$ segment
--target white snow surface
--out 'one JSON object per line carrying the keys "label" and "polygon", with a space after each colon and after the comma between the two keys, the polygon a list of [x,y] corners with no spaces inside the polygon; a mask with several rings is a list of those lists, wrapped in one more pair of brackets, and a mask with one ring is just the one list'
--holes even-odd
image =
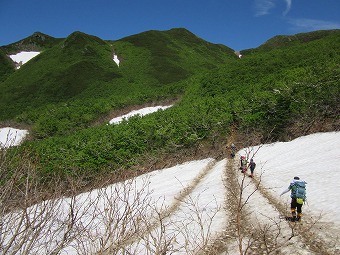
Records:
{"label": "white snow surface", "polygon": [[118,58],[118,56],[114,54],[113,57],[114,62],[116,63],[119,68],[120,60]]}
{"label": "white snow surface", "polygon": [[[131,241],[124,250],[138,252],[133,254],[148,254],[144,247],[153,245],[151,236],[155,237],[161,233],[175,236],[172,247],[178,249],[174,254],[188,254],[187,251],[194,251],[202,240],[202,236],[196,234],[201,231],[208,236],[214,238],[225,230],[231,216],[225,209],[225,205],[227,193],[224,181],[224,173],[228,159],[217,161],[211,158],[193,161],[169,168],[157,170],[140,176],[126,182],[131,184],[128,189],[129,210],[133,210],[133,202],[137,196],[144,201],[149,201],[153,206],[146,210],[146,215],[150,221],[157,220],[156,211],[169,210],[169,216],[164,219],[162,232],[159,226],[152,228],[148,239]],[[248,158],[253,157],[257,165],[255,171],[255,179],[261,179],[261,185],[279,202],[286,205],[288,213],[290,200],[288,193],[280,197],[280,193],[287,188],[294,177],[298,176],[307,182],[307,202],[303,207],[304,218],[317,219],[321,216],[320,223],[326,236],[339,240],[340,220],[340,199],[338,195],[340,191],[340,173],[338,163],[340,159],[340,132],[330,132],[328,133],[318,133],[302,137],[289,142],[279,142],[242,149],[237,153],[237,157],[248,154]],[[89,231],[80,242],[92,251],[99,247],[100,241],[105,239],[105,229],[107,210],[109,203],[117,204],[118,214],[123,213],[126,205],[122,200],[116,201],[117,193],[123,192],[124,183],[119,183],[78,195],[74,202],[81,217],[76,224],[81,226],[83,231]],[[252,219],[256,222],[280,221],[280,214],[275,208],[258,190],[249,199],[247,207],[251,212]],[[50,216],[52,226],[58,228],[53,217],[57,217],[59,222],[63,222],[62,218],[67,217],[70,203],[69,198],[60,201],[57,215]],[[301,240],[297,236],[288,247],[281,249],[282,254],[314,254],[305,247],[298,253],[294,253],[296,246],[301,244]],[[73,240],[67,247],[62,249],[60,254],[77,254],[77,240]],[[245,178],[246,188],[244,194],[246,196],[254,191],[254,184],[250,178]],[[238,254],[237,244],[230,244],[228,254]],[[38,251],[46,254],[48,247],[43,245],[38,249],[32,249],[30,255]],[[238,180],[242,179],[243,175],[237,170]],[[111,237],[114,242],[119,238],[119,234]],[[282,228],[281,233],[289,235],[289,233]],[[182,196],[184,192],[189,192],[190,196]],[[188,250],[182,248],[185,242]],[[133,227],[125,223],[126,228]],[[58,236],[54,236],[54,241],[58,240]],[[340,244],[337,240],[337,250]],[[98,194],[107,194],[99,197]],[[122,227],[118,224],[118,230]],[[190,237],[185,233],[191,233]]]}
{"label": "white snow surface", "polygon": [[[274,195],[278,195],[289,186],[289,183],[296,175],[307,182],[307,203],[304,207],[304,211],[309,214],[317,216],[322,213],[322,220],[338,224],[340,231],[340,196],[336,195],[340,189],[340,169],[339,165],[340,157],[340,132],[332,132],[328,133],[318,133],[296,139],[290,142],[282,142],[261,146],[254,158],[257,159],[257,168],[261,167],[263,171],[262,180]],[[288,193],[283,195],[281,199],[285,199],[288,204],[289,198]],[[259,147],[254,147],[255,152]]]}
{"label": "white snow surface", "polygon": [[127,120],[133,116],[139,115],[142,116],[155,112],[159,110],[164,110],[172,106],[173,105],[169,105],[167,106],[160,106],[148,107],[137,110],[132,111],[124,115],[114,118],[109,121],[110,124],[118,124],[124,120],[124,119]]}
{"label": "white snow surface", "polygon": [[40,54],[40,52],[36,52],[34,51],[28,52],[24,51],[13,55],[9,55],[9,56],[14,62],[18,63],[22,62],[22,64],[24,64],[28,62],[30,60],[36,56]]}
{"label": "white snow surface", "polygon": [[28,135],[28,131],[26,130],[17,129],[9,127],[4,127],[6,128],[0,128],[0,148],[7,148],[11,146],[16,146],[20,144],[25,138]]}

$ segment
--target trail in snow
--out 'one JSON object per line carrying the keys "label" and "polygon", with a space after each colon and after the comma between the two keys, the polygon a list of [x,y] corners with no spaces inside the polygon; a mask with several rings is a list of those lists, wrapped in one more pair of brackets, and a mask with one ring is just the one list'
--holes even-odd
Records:
{"label": "trail in snow", "polygon": [[[303,137],[288,143],[280,143],[262,146],[255,156],[259,167],[256,171],[256,179],[242,175],[238,168],[238,158],[233,160],[225,159],[217,162],[212,159],[195,161],[145,174],[135,179],[120,183],[79,195],[73,198],[62,198],[52,203],[58,206],[58,210],[47,211],[49,219],[44,223],[46,230],[37,229],[35,234],[42,235],[40,239],[47,241],[31,247],[31,254],[39,252],[47,253],[62,239],[67,228],[70,205],[75,204],[77,218],[72,232],[74,236],[65,247],[60,250],[60,254],[78,254],[83,247],[83,253],[94,253],[109,254],[113,251],[123,255],[125,251],[135,251],[139,254],[145,254],[149,251],[159,251],[166,247],[176,254],[234,254],[239,254],[239,240],[241,235],[243,250],[247,248],[249,254],[261,254],[269,251],[284,254],[336,254],[339,250],[339,221],[328,221],[327,217],[317,221],[320,211],[310,211],[310,205],[320,201],[311,201],[303,207],[304,217],[302,223],[288,223],[279,217],[290,209],[284,198],[278,196],[278,190],[282,190],[292,177],[296,175],[296,168],[285,174],[290,178],[277,182],[278,173],[266,168],[270,163],[266,158],[274,161],[289,148],[302,155],[311,155],[308,146],[302,147],[301,144],[322,144],[326,146],[335,141],[335,145],[328,151],[331,155],[334,151],[339,152],[340,147],[336,141],[340,141],[340,133],[334,132]],[[314,183],[313,178],[308,178],[308,171],[300,166],[299,172],[310,183]],[[31,206],[29,215],[35,216],[42,205]],[[49,242],[46,232],[58,229],[58,233]],[[239,210],[238,197],[242,191],[242,210]],[[270,150],[262,156],[259,152],[268,146]],[[237,156],[241,155],[254,148],[240,150]],[[327,165],[327,156],[317,158]],[[11,230],[18,219],[12,216]],[[327,204],[338,197],[326,197]],[[241,215],[241,223],[237,224],[237,212]],[[319,169],[318,176],[322,175],[323,169]],[[320,188],[316,185],[309,190]],[[285,163],[281,163],[280,167],[285,167]],[[239,227],[240,236],[236,235]],[[272,175],[267,180],[267,175]],[[311,156],[308,161],[312,161]]]}
{"label": "trail in snow", "polygon": [[[133,243],[124,249],[121,254],[127,251],[132,253],[145,254],[145,247],[148,246],[150,250],[157,251],[153,254],[159,254],[160,249],[164,249],[164,242],[168,242],[169,247],[173,250],[176,250],[176,254],[196,254],[204,249],[204,243],[209,241],[213,237],[222,230],[225,224],[220,224],[220,220],[225,221],[224,211],[221,206],[224,200],[224,194],[215,194],[215,188],[208,188],[216,185],[223,188],[222,178],[223,170],[225,166],[226,160],[218,162],[211,161],[207,167],[201,170],[191,182],[189,186],[183,188],[182,192],[175,197],[175,206],[171,206],[164,215],[161,223],[158,221],[157,227],[153,227],[143,234]],[[211,219],[221,219],[217,221]],[[156,216],[154,219],[159,220]],[[202,195],[204,198],[200,198]],[[199,235],[196,233],[202,233]]]}

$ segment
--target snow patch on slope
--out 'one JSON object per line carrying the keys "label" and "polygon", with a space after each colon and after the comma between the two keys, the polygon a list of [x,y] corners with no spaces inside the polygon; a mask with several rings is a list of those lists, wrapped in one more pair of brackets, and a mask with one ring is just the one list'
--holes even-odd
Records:
{"label": "snow patch on slope", "polygon": [[[7,127],[5,128],[0,128],[0,148],[5,148],[13,146],[17,146],[21,144],[21,143],[26,137],[29,134],[27,130],[23,130]],[[162,106],[148,107],[133,111],[125,115],[119,117],[113,118],[110,122],[110,124],[118,124],[125,119],[128,119],[133,116],[138,115],[142,116],[155,112],[159,110],[164,110],[172,106],[173,105],[168,105],[170,106]]]}
{"label": "snow patch on slope", "polygon": [[30,60],[36,56],[40,54],[40,52],[26,52],[24,51],[13,55],[9,55],[9,57],[17,64],[17,68],[18,70],[21,66],[22,65],[26,63]]}
{"label": "snow patch on slope", "polygon": [[170,106],[162,106],[148,107],[137,110],[132,111],[127,114],[114,118],[109,121],[110,124],[118,124],[124,120],[124,119],[128,119],[133,116],[139,115],[142,116],[155,112],[159,110],[164,110],[172,106],[173,105],[168,105]]}
{"label": "snow patch on slope", "polygon": [[0,148],[7,148],[12,146],[16,146],[20,144],[25,138],[28,134],[28,132],[27,130],[23,130],[7,127],[0,129]]}
{"label": "snow patch on slope", "polygon": [[119,68],[120,60],[118,58],[118,56],[114,54],[113,57],[114,62],[116,63]]}

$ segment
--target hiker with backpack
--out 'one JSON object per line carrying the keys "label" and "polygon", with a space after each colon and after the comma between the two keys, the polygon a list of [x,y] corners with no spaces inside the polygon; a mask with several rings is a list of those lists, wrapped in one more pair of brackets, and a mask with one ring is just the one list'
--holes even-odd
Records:
{"label": "hiker with backpack", "polygon": [[250,173],[249,177],[254,177],[254,170],[256,166],[256,164],[254,160],[253,159],[252,157],[251,159],[248,167],[250,168],[251,174]]}
{"label": "hiker with backpack", "polygon": [[234,143],[232,143],[230,147],[231,151],[230,156],[231,154],[231,158],[234,158],[235,157],[237,148],[236,147]]}
{"label": "hiker with backpack", "polygon": [[306,182],[302,180],[301,181],[299,177],[294,177],[293,181],[290,183],[289,187],[280,194],[280,196],[290,191],[291,191],[291,199],[292,197],[291,204],[291,210],[292,216],[291,220],[294,221],[300,221],[302,216],[302,206],[304,202],[306,199]]}
{"label": "hiker with backpack", "polygon": [[247,161],[245,157],[243,156],[241,156],[240,163],[240,169],[242,173],[246,173],[247,169]]}

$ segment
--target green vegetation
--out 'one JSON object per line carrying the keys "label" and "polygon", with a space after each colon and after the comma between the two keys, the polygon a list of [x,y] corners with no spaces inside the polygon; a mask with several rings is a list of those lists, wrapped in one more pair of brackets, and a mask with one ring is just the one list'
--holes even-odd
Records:
{"label": "green vegetation", "polygon": [[8,56],[6,56],[5,52],[3,52],[0,48],[0,82],[1,82],[7,78],[10,75],[14,72],[14,65]]}
{"label": "green vegetation", "polygon": [[[340,31],[318,32],[296,35],[297,40],[288,40],[284,37],[275,37],[267,46],[242,52],[243,58],[239,60],[231,49],[224,46],[211,44],[197,37],[184,29],[174,29],[165,32],[149,31],[115,41],[106,41],[78,32],[47,49],[0,84],[0,89],[5,92],[0,98],[0,120],[14,120],[32,125],[33,140],[25,142],[21,149],[28,151],[37,159],[37,167],[43,176],[84,174],[90,180],[99,173],[118,173],[139,163],[147,157],[156,158],[161,154],[169,154],[223,140],[233,126],[241,136],[255,132],[262,139],[280,140],[301,134],[315,121],[326,122],[334,129],[339,129],[340,67]],[[101,125],[93,127],[93,121],[111,111],[131,105],[157,101],[182,97],[172,108],[142,117],[135,117],[118,125]],[[120,57],[121,63],[119,68],[112,60],[113,51]],[[292,132],[294,126],[301,130]]]}
{"label": "green vegetation", "polygon": [[[214,55],[220,54],[220,62],[235,58],[230,49],[222,46],[210,44],[184,30],[184,33],[189,33],[185,38],[194,37],[198,46],[190,54],[192,60],[189,61],[184,57],[188,49],[187,42],[179,37],[170,37],[166,32],[152,31],[133,36],[134,40],[144,42],[144,47],[137,46],[125,39],[119,41],[107,42],[95,37],[79,32],[74,33],[64,40],[45,50],[35,58],[30,61],[0,84],[0,90],[4,93],[0,94],[0,120],[13,119],[17,121],[33,125],[32,129],[34,137],[43,138],[58,135],[66,135],[88,126],[96,119],[112,110],[121,108],[125,106],[175,97],[181,94],[184,90],[186,85],[182,81],[192,75],[206,70],[206,66],[210,66],[216,61]],[[167,53],[166,39],[156,40],[163,37],[167,38],[168,42],[177,47],[177,51],[172,49]],[[114,51],[121,59],[122,63],[119,68],[112,59]],[[201,54],[199,47],[208,47],[213,54]],[[226,49],[223,53],[222,49]]]}

